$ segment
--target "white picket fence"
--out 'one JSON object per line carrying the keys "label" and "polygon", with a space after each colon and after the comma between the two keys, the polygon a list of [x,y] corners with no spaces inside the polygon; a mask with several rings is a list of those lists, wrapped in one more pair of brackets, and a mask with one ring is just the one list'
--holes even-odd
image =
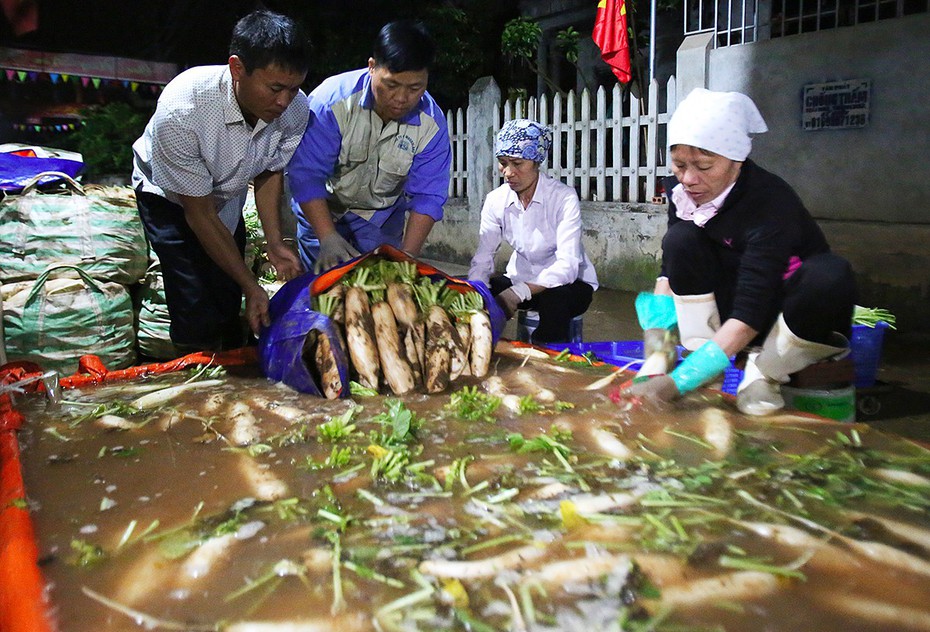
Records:
{"label": "white picket fence", "polygon": [[[598,88],[593,100],[587,89],[577,96],[574,92],[506,102],[496,108],[490,133],[495,136],[503,122],[518,118],[531,118],[549,126],[553,132],[553,146],[544,171],[577,189],[581,200],[624,202],[649,202],[659,194],[657,180],[671,173],[666,164],[665,132],[670,113],[659,111],[659,85],[652,80],[646,101],[630,98],[624,102],[621,86],[615,85],[609,94],[603,87]],[[466,197],[468,177],[478,177],[471,173],[468,139],[470,130],[466,129],[467,111],[460,108],[446,113],[453,153],[449,197]],[[677,104],[675,77],[671,77],[665,87],[667,104]],[[501,184],[501,175],[495,170],[492,177],[494,186]]]}

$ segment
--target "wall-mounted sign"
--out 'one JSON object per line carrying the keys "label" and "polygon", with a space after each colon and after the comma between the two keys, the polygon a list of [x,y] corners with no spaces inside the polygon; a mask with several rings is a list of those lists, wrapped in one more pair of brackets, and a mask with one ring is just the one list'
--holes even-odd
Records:
{"label": "wall-mounted sign", "polygon": [[851,80],[804,85],[802,105],[802,129],[806,131],[833,129],[861,128],[868,125],[870,104],[871,80]]}

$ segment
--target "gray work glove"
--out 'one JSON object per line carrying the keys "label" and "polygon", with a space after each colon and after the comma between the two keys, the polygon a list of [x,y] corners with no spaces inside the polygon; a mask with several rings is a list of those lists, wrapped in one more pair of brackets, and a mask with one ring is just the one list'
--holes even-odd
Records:
{"label": "gray work glove", "polygon": [[650,378],[639,378],[632,384],[621,391],[621,396],[641,399],[657,403],[669,402],[682,396],[672,377],[665,375],[657,375]]}
{"label": "gray work glove", "polygon": [[526,283],[517,283],[503,291],[495,297],[508,319],[514,315],[520,304],[532,297],[532,293]]}
{"label": "gray work glove", "polygon": [[352,258],[358,256],[359,252],[341,236],[338,232],[334,231],[324,238],[319,239],[320,246],[319,253],[314,266],[314,271],[318,274],[335,266],[342,262]]}

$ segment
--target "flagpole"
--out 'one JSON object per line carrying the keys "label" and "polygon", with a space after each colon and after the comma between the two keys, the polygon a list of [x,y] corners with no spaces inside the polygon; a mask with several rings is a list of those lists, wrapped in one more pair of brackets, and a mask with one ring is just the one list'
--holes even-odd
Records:
{"label": "flagpole", "polygon": [[649,80],[648,84],[650,85],[655,75],[655,41],[656,19],[656,8],[657,0],[651,0],[650,5],[650,28],[649,61]]}

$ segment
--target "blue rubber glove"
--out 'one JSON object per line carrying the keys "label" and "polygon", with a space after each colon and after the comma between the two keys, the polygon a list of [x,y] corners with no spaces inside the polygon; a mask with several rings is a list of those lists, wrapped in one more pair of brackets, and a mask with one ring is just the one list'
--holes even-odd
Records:
{"label": "blue rubber glove", "polygon": [[643,362],[636,376],[649,376],[666,374],[675,366],[678,358],[676,347],[677,337],[673,331],[677,323],[676,310],[672,296],[641,292],[636,296],[635,305],[640,325],[643,329]]}
{"label": "blue rubber glove", "polygon": [[696,389],[714,378],[725,370],[730,364],[730,359],[717,343],[710,340],[686,357],[672,372],[669,377],[673,380],[680,393],[684,394]]}
{"label": "blue rubber glove", "polygon": [[677,323],[677,316],[673,296],[656,294],[645,292],[640,292],[635,299],[635,307],[640,326],[643,330],[654,329],[672,329]]}

